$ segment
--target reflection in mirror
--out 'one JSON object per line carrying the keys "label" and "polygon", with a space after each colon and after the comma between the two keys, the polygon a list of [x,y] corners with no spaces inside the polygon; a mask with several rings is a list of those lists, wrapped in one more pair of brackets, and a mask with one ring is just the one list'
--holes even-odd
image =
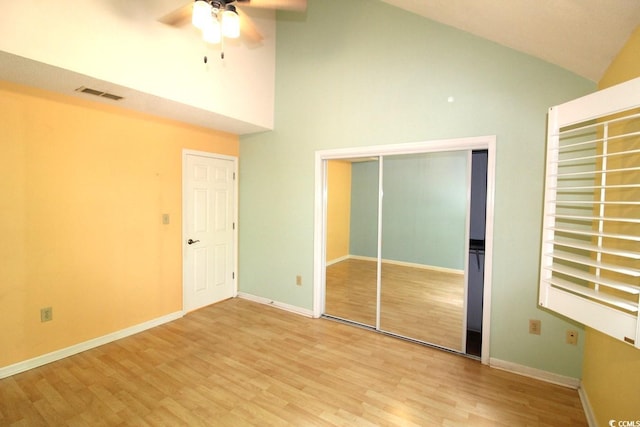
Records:
{"label": "reflection in mirror", "polygon": [[378,185],[379,163],[377,158],[327,160],[326,249],[326,265],[325,314],[370,326],[375,327],[377,312],[377,286],[378,206]]}
{"label": "reflection in mirror", "polygon": [[468,151],[444,152],[389,156],[383,157],[382,250],[382,269],[380,313],[380,330],[459,351],[464,351],[465,329],[465,259],[467,219],[469,190]]}

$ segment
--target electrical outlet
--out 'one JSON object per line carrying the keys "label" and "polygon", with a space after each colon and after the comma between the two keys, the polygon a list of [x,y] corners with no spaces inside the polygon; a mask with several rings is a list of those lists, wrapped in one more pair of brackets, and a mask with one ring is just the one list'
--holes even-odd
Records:
{"label": "electrical outlet", "polygon": [[40,310],[41,318],[41,322],[45,322],[53,320],[52,319],[52,307],[45,307]]}
{"label": "electrical outlet", "polygon": [[577,345],[578,339],[578,332],[574,330],[567,330],[566,335],[566,343],[569,344],[573,345]]}
{"label": "electrical outlet", "polygon": [[302,277],[301,275],[297,275],[296,278],[296,285],[298,286],[302,286]]}
{"label": "electrical outlet", "polygon": [[532,334],[540,335],[541,333],[541,320],[531,319],[529,321],[529,333]]}
{"label": "electrical outlet", "polygon": [[167,213],[163,214],[162,215],[162,224],[166,225],[170,224],[170,215]]}

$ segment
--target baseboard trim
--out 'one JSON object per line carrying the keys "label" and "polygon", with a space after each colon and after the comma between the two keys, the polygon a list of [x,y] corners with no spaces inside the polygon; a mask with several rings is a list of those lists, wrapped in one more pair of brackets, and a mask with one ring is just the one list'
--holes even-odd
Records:
{"label": "baseboard trim", "polygon": [[582,385],[578,388],[578,392],[589,427],[598,427],[597,421],[592,407],[588,398],[586,391]]}
{"label": "baseboard trim", "polygon": [[266,298],[242,292],[238,292],[237,298],[244,299],[266,305],[272,306],[277,308],[283,310],[307,317],[313,318],[313,311],[288,304],[276,301]]}
{"label": "baseboard trim", "polygon": [[349,259],[350,257],[350,255],[346,255],[341,257],[340,257],[330,260],[329,259],[326,263],[326,266],[328,266],[344,261]]}
{"label": "baseboard trim", "polygon": [[127,328],[99,337],[86,341],[58,350],[4,367],[0,367],[0,379],[4,378],[71,356],[82,352],[141,332],[172,321],[182,317],[184,312],[179,311]]}
{"label": "baseboard trim", "polygon": [[561,375],[538,369],[494,358],[490,358],[489,362],[489,366],[506,371],[529,377],[535,379],[578,390],[580,387],[580,380],[576,378]]}
{"label": "baseboard trim", "polygon": [[[400,266],[417,268],[441,272],[457,274],[463,275],[465,270],[462,270],[444,267],[416,263],[387,259],[381,259],[383,264],[399,265]],[[362,260],[366,261],[377,262],[377,258],[373,257],[362,256],[356,255],[350,255],[340,260],[349,259]]]}

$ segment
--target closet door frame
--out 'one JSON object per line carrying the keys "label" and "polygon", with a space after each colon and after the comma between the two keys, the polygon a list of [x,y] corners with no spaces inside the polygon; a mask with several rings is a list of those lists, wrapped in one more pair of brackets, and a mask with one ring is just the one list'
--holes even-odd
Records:
{"label": "closet door frame", "polygon": [[317,318],[321,316],[324,311],[325,295],[325,277],[326,265],[325,254],[326,244],[327,160],[335,160],[358,157],[429,153],[449,151],[474,150],[488,150],[487,175],[487,193],[484,284],[483,299],[483,321],[481,362],[489,365],[490,353],[490,329],[492,266],[493,222],[494,212],[495,178],[496,135],[476,137],[426,141],[411,143],[335,149],[316,151],[315,156],[314,236],[314,267],[313,290],[313,317]]}

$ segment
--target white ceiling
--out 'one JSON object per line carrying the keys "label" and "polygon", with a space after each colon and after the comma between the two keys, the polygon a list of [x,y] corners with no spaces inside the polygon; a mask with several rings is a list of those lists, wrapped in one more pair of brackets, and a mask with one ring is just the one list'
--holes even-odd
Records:
{"label": "white ceiling", "polygon": [[[380,0],[387,3],[551,62],[593,81],[598,81],[635,28],[640,24],[640,0]],[[226,112],[167,97],[139,87],[113,83],[117,81],[97,74],[83,73],[77,70],[33,57],[11,50],[16,45],[23,45],[52,61],[68,51],[72,58],[77,58],[70,48],[78,44],[47,40],[65,31],[77,32],[74,26],[84,25],[82,20],[68,14],[49,19],[52,10],[44,10],[46,5],[54,5],[52,11],[58,10],[52,2],[40,4],[40,0],[23,0],[0,3],[0,79],[79,96],[90,96],[72,92],[75,87],[85,85],[125,96],[119,103],[124,107],[237,134],[258,132],[271,127]],[[183,46],[200,46],[190,39],[189,29],[171,29],[152,20],[182,5],[190,0],[106,0],[84,3],[100,10],[109,25],[95,25],[104,31],[90,33],[94,45],[100,36],[121,47],[110,52],[120,54],[123,49],[116,36],[126,31],[150,43],[159,38],[165,41],[162,49],[173,49],[189,57],[173,62],[186,64],[191,57],[201,57],[199,52],[193,55]],[[261,61],[273,51],[263,46],[259,49],[242,51],[238,48],[223,62],[212,62],[204,69],[198,60],[198,69],[179,72],[179,76],[206,77],[214,72],[236,74],[241,70],[253,70],[257,67],[234,63],[241,55]],[[41,24],[51,26],[44,39],[35,40],[33,32],[14,23],[23,21],[30,4],[38,4]],[[251,12],[272,49],[275,45],[274,35],[268,29],[275,26],[272,15]],[[100,69],[110,69],[100,65],[103,57],[99,52],[90,51],[77,59]],[[144,52],[146,60],[138,68],[154,59],[149,49],[134,48],[133,52]],[[112,67],[114,72],[127,73],[128,67]],[[64,53],[54,49],[58,45],[66,45]],[[155,66],[154,70],[165,70],[172,67]],[[115,28],[110,34],[104,34],[106,28]],[[118,63],[129,63],[119,58],[112,58]],[[212,96],[210,100],[230,98]],[[161,52],[160,58],[172,58]],[[178,84],[180,94],[186,91]],[[74,0],[64,0],[71,5]]]}
{"label": "white ceiling", "polygon": [[487,39],[558,65],[592,81],[599,81],[609,65],[634,30],[640,23],[640,0],[381,0],[387,3]]}
{"label": "white ceiling", "polygon": [[[160,23],[158,19],[192,0],[104,0],[96,1],[58,0],[51,2],[36,0],[0,1],[0,79],[64,94],[236,134],[248,134],[272,129],[275,91],[275,11],[251,9],[251,17],[264,38],[257,46],[238,40],[228,41],[225,45],[226,55],[222,61],[220,45],[209,45],[203,42],[198,32],[190,25],[174,27]],[[117,101],[76,91],[81,86],[122,96],[121,100]]]}

